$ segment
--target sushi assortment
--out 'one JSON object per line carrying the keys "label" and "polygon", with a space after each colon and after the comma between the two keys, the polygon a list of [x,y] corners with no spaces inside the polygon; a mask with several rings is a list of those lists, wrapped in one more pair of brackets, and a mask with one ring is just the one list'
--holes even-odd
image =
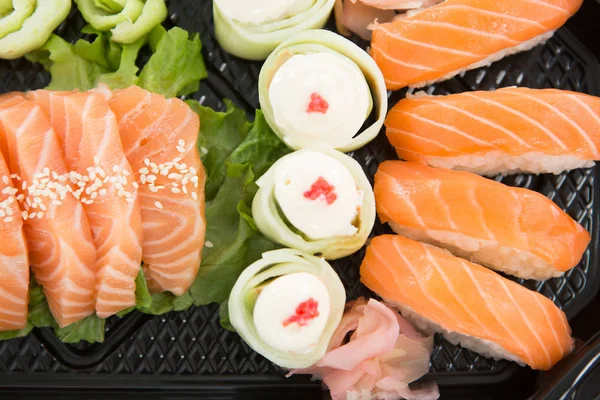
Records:
{"label": "sushi assortment", "polygon": [[264,235],[275,242],[312,254],[318,254],[329,260],[339,259],[354,253],[363,247],[373,227],[375,220],[375,200],[371,186],[360,165],[351,157],[333,150],[320,150],[303,149],[282,157],[257,181],[259,189],[253,201],[252,210],[257,226]]}
{"label": "sushi assortment", "polygon": [[[89,92],[61,92],[41,91],[5,94],[0,97],[0,137],[8,171],[2,176],[3,192],[9,195],[4,204],[2,223],[14,231],[15,239],[25,235],[27,246],[13,239],[10,258],[2,258],[2,268],[9,269],[15,260],[29,260],[35,278],[42,286],[52,314],[59,327],[65,327],[95,313],[103,319],[135,305],[136,278],[143,262],[150,287],[155,291],[177,293],[188,289],[196,276],[204,240],[204,171],[195,147],[199,123],[198,117],[181,99],[171,99],[134,87],[112,92],[104,86]],[[21,326],[6,325],[4,330],[25,328],[28,313],[22,309]],[[10,296],[22,305],[27,303],[27,291],[21,291],[20,297]],[[26,274],[21,274],[19,281],[27,286]],[[24,225],[19,232],[18,220]]]}
{"label": "sushi assortment", "polygon": [[280,0],[276,2],[265,0],[213,0],[213,10],[216,39],[222,48],[233,55],[250,60],[264,60],[270,55],[272,51],[288,38],[307,30],[323,28],[328,20],[334,6],[335,0]]}
{"label": "sushi assortment", "polygon": [[330,31],[322,30],[309,30],[287,39],[271,53],[261,69],[258,85],[260,105],[271,128],[290,148],[297,149],[309,146],[327,147],[347,152],[360,148],[375,138],[381,129],[387,110],[387,94],[383,77],[375,62],[359,47],[350,41]]}
{"label": "sushi assortment", "polygon": [[600,155],[600,98],[580,93],[553,89],[540,90],[514,87],[487,92],[480,91],[442,96],[430,96],[420,93],[397,103],[390,111],[385,122],[388,139],[402,159],[419,162],[438,167],[469,171],[488,176],[519,173],[560,173],[567,170],[592,167]]}
{"label": "sushi assortment", "polygon": [[508,55],[531,49],[550,38],[581,6],[583,0],[531,0],[509,1],[481,0],[445,0],[439,4],[396,18],[392,22],[372,25],[371,53],[384,75],[388,89],[396,90],[407,86],[416,88],[453,77],[464,71],[488,65]]}
{"label": "sushi assortment", "polygon": [[375,178],[374,190],[379,217],[382,223],[388,223],[396,233],[445,248],[456,254],[497,270],[520,278],[544,280],[560,276],[578,264],[590,241],[590,234],[578,223],[542,194],[526,189],[513,187],[467,172],[438,169],[417,163],[398,161],[385,161],[379,165]]}
{"label": "sushi assortment", "polygon": [[537,369],[548,370],[574,348],[565,314],[547,298],[501,276],[486,268],[457,257],[441,249],[397,235],[382,235],[373,239],[361,266],[361,280],[366,286],[380,294],[384,300],[398,307],[404,315],[425,331],[439,332],[452,343],[464,346],[489,357],[508,359]]}
{"label": "sushi assortment", "polygon": [[[510,187],[489,178],[498,174],[553,173],[592,167],[600,157],[600,99],[589,95],[556,89],[513,88],[438,96],[410,94],[388,110],[388,90],[421,87],[531,48],[551,37],[581,5],[581,0],[525,0],[505,2],[464,0],[381,1],[367,0],[213,1],[215,37],[226,52],[250,60],[264,60],[257,83],[261,109],[251,125],[230,108],[222,114],[173,96],[192,93],[203,73],[163,90],[163,80],[149,84],[151,72],[136,73],[135,58],[146,41],[154,50],[158,39],[170,36],[160,25],[167,12],[162,0],[112,2],[77,0],[83,16],[97,32],[111,30],[107,40],[123,44],[119,69],[73,90],[41,90],[0,95],[0,267],[0,332],[26,328],[30,273],[43,288],[52,316],[61,329],[92,315],[103,319],[138,306],[141,288],[152,293],[168,293],[189,306],[221,301],[222,316],[252,349],[292,374],[312,374],[328,387],[334,399],[437,399],[440,393],[435,382],[417,382],[428,372],[434,334],[486,356],[547,371],[574,349],[567,317],[551,300],[497,273],[538,281],[558,277],[578,265],[591,240],[590,233],[549,198],[527,189]],[[355,253],[367,245],[359,280],[380,298],[347,300],[344,286],[329,262]],[[362,166],[348,154],[373,140],[385,126],[388,139],[400,159],[379,164],[372,186]],[[7,11],[0,0],[0,23],[24,24],[34,11],[16,0]],[[322,29],[334,9],[338,33],[372,39],[369,53],[342,36]],[[396,233],[369,238],[377,216]],[[19,57],[2,49],[21,31],[4,36],[0,24],[0,58]],[[181,65],[170,65],[172,72],[188,62],[203,72],[203,61],[181,57]],[[47,21],[49,36],[61,16]]]}

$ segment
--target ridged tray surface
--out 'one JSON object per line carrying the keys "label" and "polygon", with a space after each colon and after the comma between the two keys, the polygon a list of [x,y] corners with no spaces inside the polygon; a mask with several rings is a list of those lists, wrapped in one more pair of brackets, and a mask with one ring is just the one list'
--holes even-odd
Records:
{"label": "ridged tray surface", "polygon": [[[150,375],[160,379],[145,379],[147,387],[160,386],[178,379],[198,378],[189,384],[212,382],[219,376],[265,383],[282,381],[282,371],[254,352],[235,334],[222,329],[219,324],[218,306],[213,305],[151,318],[134,313],[121,320],[114,318],[108,322],[105,344],[63,345],[48,330],[37,331],[27,337],[0,343],[0,386],[20,386],[25,373],[41,373],[39,377],[54,376],[56,385],[75,385],[78,378],[104,377],[108,375],[125,379],[111,384],[132,385]],[[529,52],[509,57],[486,68],[472,71],[446,82],[425,88],[431,94],[456,93],[471,90],[488,90],[506,86],[553,87],[599,95],[599,67],[587,52],[565,31],[561,30],[547,43]],[[522,281],[527,287],[540,292],[555,302],[571,318],[589,302],[596,291],[600,277],[597,271],[598,208],[594,183],[599,170],[578,170],[559,175],[517,176],[501,179],[504,183],[533,189],[548,196],[593,234],[593,240],[581,263],[563,277],[544,282]],[[251,114],[258,106],[257,81],[261,63],[243,61],[230,56],[220,49],[213,35],[211,1],[170,1],[170,23],[201,35],[205,60],[209,69],[209,78],[201,83],[201,89],[191,97],[220,111],[224,107],[220,99],[229,97]],[[449,378],[462,377],[474,383],[494,376],[498,379],[509,378],[512,364],[490,360],[464,349],[452,345],[437,336],[432,359],[432,374],[443,383]],[[16,90],[28,90],[44,87],[50,79],[41,67],[22,60],[0,62],[0,93]],[[380,161],[397,157],[382,133],[375,141],[352,155],[362,164],[371,181]],[[334,263],[347,289],[348,298],[372,294],[359,283],[358,269],[365,250]],[[75,11],[60,28],[61,36],[76,41],[83,23],[79,15]],[[373,234],[389,233],[389,229],[377,222]],[[404,96],[405,90],[391,94],[390,105]],[[295,378],[290,383],[304,382],[305,378]]]}

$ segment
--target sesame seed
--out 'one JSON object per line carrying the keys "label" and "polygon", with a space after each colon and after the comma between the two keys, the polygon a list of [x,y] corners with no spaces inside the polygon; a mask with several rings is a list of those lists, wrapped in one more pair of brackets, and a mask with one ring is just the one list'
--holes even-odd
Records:
{"label": "sesame seed", "polygon": [[8,185],[9,183],[9,178],[6,176],[2,176],[2,180],[4,184]]}
{"label": "sesame seed", "polygon": [[154,186],[149,186],[148,189],[152,192],[157,193],[158,191],[158,189]]}
{"label": "sesame seed", "polygon": [[23,211],[22,214],[22,218],[23,220],[27,220],[29,215],[28,211]]}
{"label": "sesame seed", "polygon": [[188,192],[187,186],[183,185],[182,189],[185,194],[189,193]]}
{"label": "sesame seed", "polygon": [[99,165],[100,161],[98,156],[94,156],[93,161],[95,165]]}
{"label": "sesame seed", "polygon": [[115,165],[112,169],[113,173],[117,173],[119,170],[119,166]]}
{"label": "sesame seed", "polygon": [[99,195],[101,196],[105,196],[107,194],[107,190],[105,189],[100,189],[99,191]]}
{"label": "sesame seed", "polygon": [[126,202],[131,203],[132,203],[136,200],[133,198],[126,198]]}
{"label": "sesame seed", "polygon": [[157,201],[153,204],[159,209],[163,209],[163,207],[161,203]]}
{"label": "sesame seed", "polygon": [[139,173],[144,175],[149,173],[149,169],[146,167],[144,167],[140,169],[139,172]]}
{"label": "sesame seed", "polygon": [[211,248],[214,247],[214,244],[210,241],[207,240],[205,243],[205,245],[207,248]]}
{"label": "sesame seed", "polygon": [[155,182],[157,178],[155,175],[150,175],[147,177],[147,181],[150,182]]}
{"label": "sesame seed", "polygon": [[147,158],[145,158],[144,161],[144,163],[146,166],[150,166],[150,160]]}
{"label": "sesame seed", "polygon": [[132,186],[137,189],[139,188],[139,184],[136,182],[132,182]]}
{"label": "sesame seed", "polygon": [[4,220],[4,222],[8,223],[13,221],[13,217],[6,217]]}
{"label": "sesame seed", "polygon": [[52,203],[52,205],[60,205],[63,203],[57,200],[53,200]]}
{"label": "sesame seed", "polygon": [[179,153],[185,153],[186,149],[185,148],[181,146],[177,146],[176,148]]}
{"label": "sesame seed", "polygon": [[12,216],[13,214],[13,208],[7,208],[6,213],[8,216]]}
{"label": "sesame seed", "polygon": [[198,197],[196,192],[192,192],[191,195],[194,200],[198,200]]}
{"label": "sesame seed", "polygon": [[175,187],[174,187],[171,189],[172,193],[177,193],[175,194],[181,193],[181,190]]}
{"label": "sesame seed", "polygon": [[185,141],[183,139],[179,139],[178,144],[180,146],[185,147]]}
{"label": "sesame seed", "polygon": [[6,217],[5,216],[6,214],[4,210],[0,209],[0,218]]}
{"label": "sesame seed", "polygon": [[44,214],[43,212],[38,212],[37,214],[37,218],[39,219],[43,218]]}

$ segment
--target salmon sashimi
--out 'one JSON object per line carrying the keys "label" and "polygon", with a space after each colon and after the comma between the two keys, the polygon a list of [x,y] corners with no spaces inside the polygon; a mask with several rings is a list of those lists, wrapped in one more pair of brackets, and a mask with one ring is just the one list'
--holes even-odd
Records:
{"label": "salmon sashimi", "polygon": [[186,103],[176,98],[168,99],[135,86],[114,92],[109,104],[116,115],[125,153],[140,185],[139,191],[143,229],[143,253],[144,271],[152,291],[169,291],[178,296],[186,292],[195,279],[199,269],[205,233],[204,194],[205,173],[196,148],[196,142],[199,131],[199,118]]}
{"label": "salmon sashimi", "polygon": [[436,81],[448,79],[463,71],[485,66],[507,55],[530,49],[551,37],[554,31],[563,25],[581,6],[583,0],[447,0],[435,6],[397,18],[393,22],[372,25],[371,55],[382,70],[388,89],[395,90],[406,86],[421,87]]}
{"label": "salmon sashimi", "polygon": [[542,280],[561,275],[578,264],[590,241],[590,234],[581,226],[549,199],[543,195],[528,189],[512,187],[471,173],[434,168],[422,164],[398,161],[388,161],[381,163],[375,176],[374,190],[379,218],[384,223],[388,223],[398,234],[444,247],[456,254],[495,269],[521,278]]}
{"label": "salmon sashimi", "polygon": [[494,91],[469,92],[445,96],[425,96],[401,100],[389,113],[385,122],[388,138],[400,157],[406,160],[426,163],[432,166],[470,171],[486,175],[518,173],[559,173],[565,170],[594,166],[594,160],[600,159],[600,98],[579,93],[553,89],[506,88]]}
{"label": "salmon sashimi", "polygon": [[102,95],[90,92],[71,94],[47,91],[37,91],[27,94],[42,107],[49,117],[61,143],[69,171],[89,179],[87,184],[78,188],[74,194],[82,203],[88,219],[97,253],[96,276],[96,314],[103,319],[136,304],[135,292],[136,286],[135,280],[141,267],[142,251],[142,225],[138,194],[132,169],[125,156],[121,141],[115,116]]}
{"label": "salmon sashimi", "polygon": [[19,177],[15,183],[19,190],[17,198],[20,202],[29,252],[30,263],[36,279],[43,287],[51,311],[58,325],[64,327],[94,313],[96,252],[92,240],[89,224],[81,203],[68,193],[70,187],[67,183],[67,168],[58,138],[43,110],[35,102],[27,100],[21,95],[8,98],[0,99],[0,146],[11,172]]}
{"label": "salmon sashimi", "polygon": [[27,325],[28,309],[29,277],[29,268],[28,251],[23,229],[23,222],[17,199],[17,189],[13,186],[12,181],[16,176],[12,176],[0,151],[0,292],[0,331],[5,331],[22,329]]}
{"label": "salmon sashimi", "polygon": [[565,315],[552,301],[540,294],[502,277],[495,272],[452,255],[445,250],[396,235],[383,235],[373,239],[367,250],[360,271],[361,281],[388,302],[399,307],[404,316],[414,321],[418,327],[442,333],[450,342],[471,349],[489,357],[509,359],[536,369],[548,370],[573,349],[571,331]]}

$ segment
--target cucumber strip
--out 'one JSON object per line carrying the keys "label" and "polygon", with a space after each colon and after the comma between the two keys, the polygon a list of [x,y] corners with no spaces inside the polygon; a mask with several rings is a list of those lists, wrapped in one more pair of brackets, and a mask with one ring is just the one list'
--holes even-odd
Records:
{"label": "cucumber strip", "polygon": [[0,0],[0,16],[3,16],[9,13],[13,10],[13,4],[12,0]]}
{"label": "cucumber strip", "polygon": [[216,38],[222,48],[229,53],[242,58],[252,60],[265,60],[268,56],[281,42],[298,33],[308,30],[324,27],[333,9],[336,0],[317,0],[309,9],[284,19],[259,25],[245,24],[225,16],[218,6],[217,2],[213,1],[213,10]]}
{"label": "cucumber strip", "polygon": [[52,33],[64,20],[67,16],[71,8],[71,0],[38,0],[36,9],[30,17],[24,21],[20,29],[7,35],[0,40],[0,58],[5,59],[15,59],[20,57],[27,53],[40,47],[45,43]]}
{"label": "cucumber strip", "polygon": [[119,23],[127,21],[136,21],[140,16],[144,7],[144,3],[140,0],[128,0],[122,10],[116,14],[108,12],[101,8],[97,7],[95,0],[75,0],[76,3],[84,19],[94,28],[101,31],[105,31],[116,27]]}
{"label": "cucumber strip", "polygon": [[128,21],[124,21],[118,24],[115,28],[111,30],[112,34],[111,40],[118,43],[130,44],[134,42],[151,31],[156,26],[166,19],[167,15],[167,8],[163,0],[147,0],[145,4],[142,12],[138,19],[134,22]]}
{"label": "cucumber strip", "polygon": [[355,63],[363,74],[369,86],[374,109],[372,113],[374,122],[345,143],[337,143],[334,148],[342,152],[350,152],[363,146],[375,138],[382,129],[387,111],[388,99],[384,78],[376,63],[365,51],[349,40],[331,31],[318,29],[301,32],[285,40],[271,53],[263,65],[259,75],[259,100],[262,110],[269,125],[277,135],[291,148],[295,150],[316,145],[315,140],[311,138],[295,136],[281,130],[275,122],[269,94],[269,89],[271,82],[277,71],[289,58],[296,54],[304,54],[324,52],[333,52],[345,57]]}
{"label": "cucumber strip", "polygon": [[96,7],[100,8],[110,13],[117,13],[121,11],[125,8],[127,1],[128,0],[94,0],[94,5],[95,3]]}
{"label": "cucumber strip", "polygon": [[[327,350],[329,342],[341,320],[346,300],[345,289],[337,274],[325,260],[290,249],[282,249],[263,253],[262,258],[245,269],[238,279],[231,292],[228,303],[228,308],[231,324],[249,346],[269,360],[284,368],[304,368],[314,364],[323,357]],[[318,342],[309,352],[304,353],[288,352],[277,350],[261,339],[254,323],[253,310],[256,299],[257,289],[274,278],[297,272],[303,272],[312,274],[321,280],[327,287],[330,297],[330,310],[327,324]]]}
{"label": "cucumber strip", "polygon": [[14,10],[0,19],[0,39],[11,33],[20,29],[24,21],[31,16],[35,8],[36,2],[35,0],[15,0],[13,4]]}
{"label": "cucumber strip", "polygon": [[293,229],[286,221],[285,216],[277,204],[275,197],[275,178],[276,172],[285,156],[278,161],[262,176],[256,182],[259,188],[252,203],[252,214],[259,230],[269,239],[283,245],[311,255],[320,254],[327,260],[335,260],[352,254],[359,250],[366,242],[373,228],[376,216],[375,198],[371,185],[362,168],[353,158],[335,150],[329,149],[306,149],[312,151],[318,151],[338,160],[346,167],[353,177],[358,189],[363,191],[363,200],[355,224],[359,231],[353,236],[337,236],[314,240],[308,239]]}

